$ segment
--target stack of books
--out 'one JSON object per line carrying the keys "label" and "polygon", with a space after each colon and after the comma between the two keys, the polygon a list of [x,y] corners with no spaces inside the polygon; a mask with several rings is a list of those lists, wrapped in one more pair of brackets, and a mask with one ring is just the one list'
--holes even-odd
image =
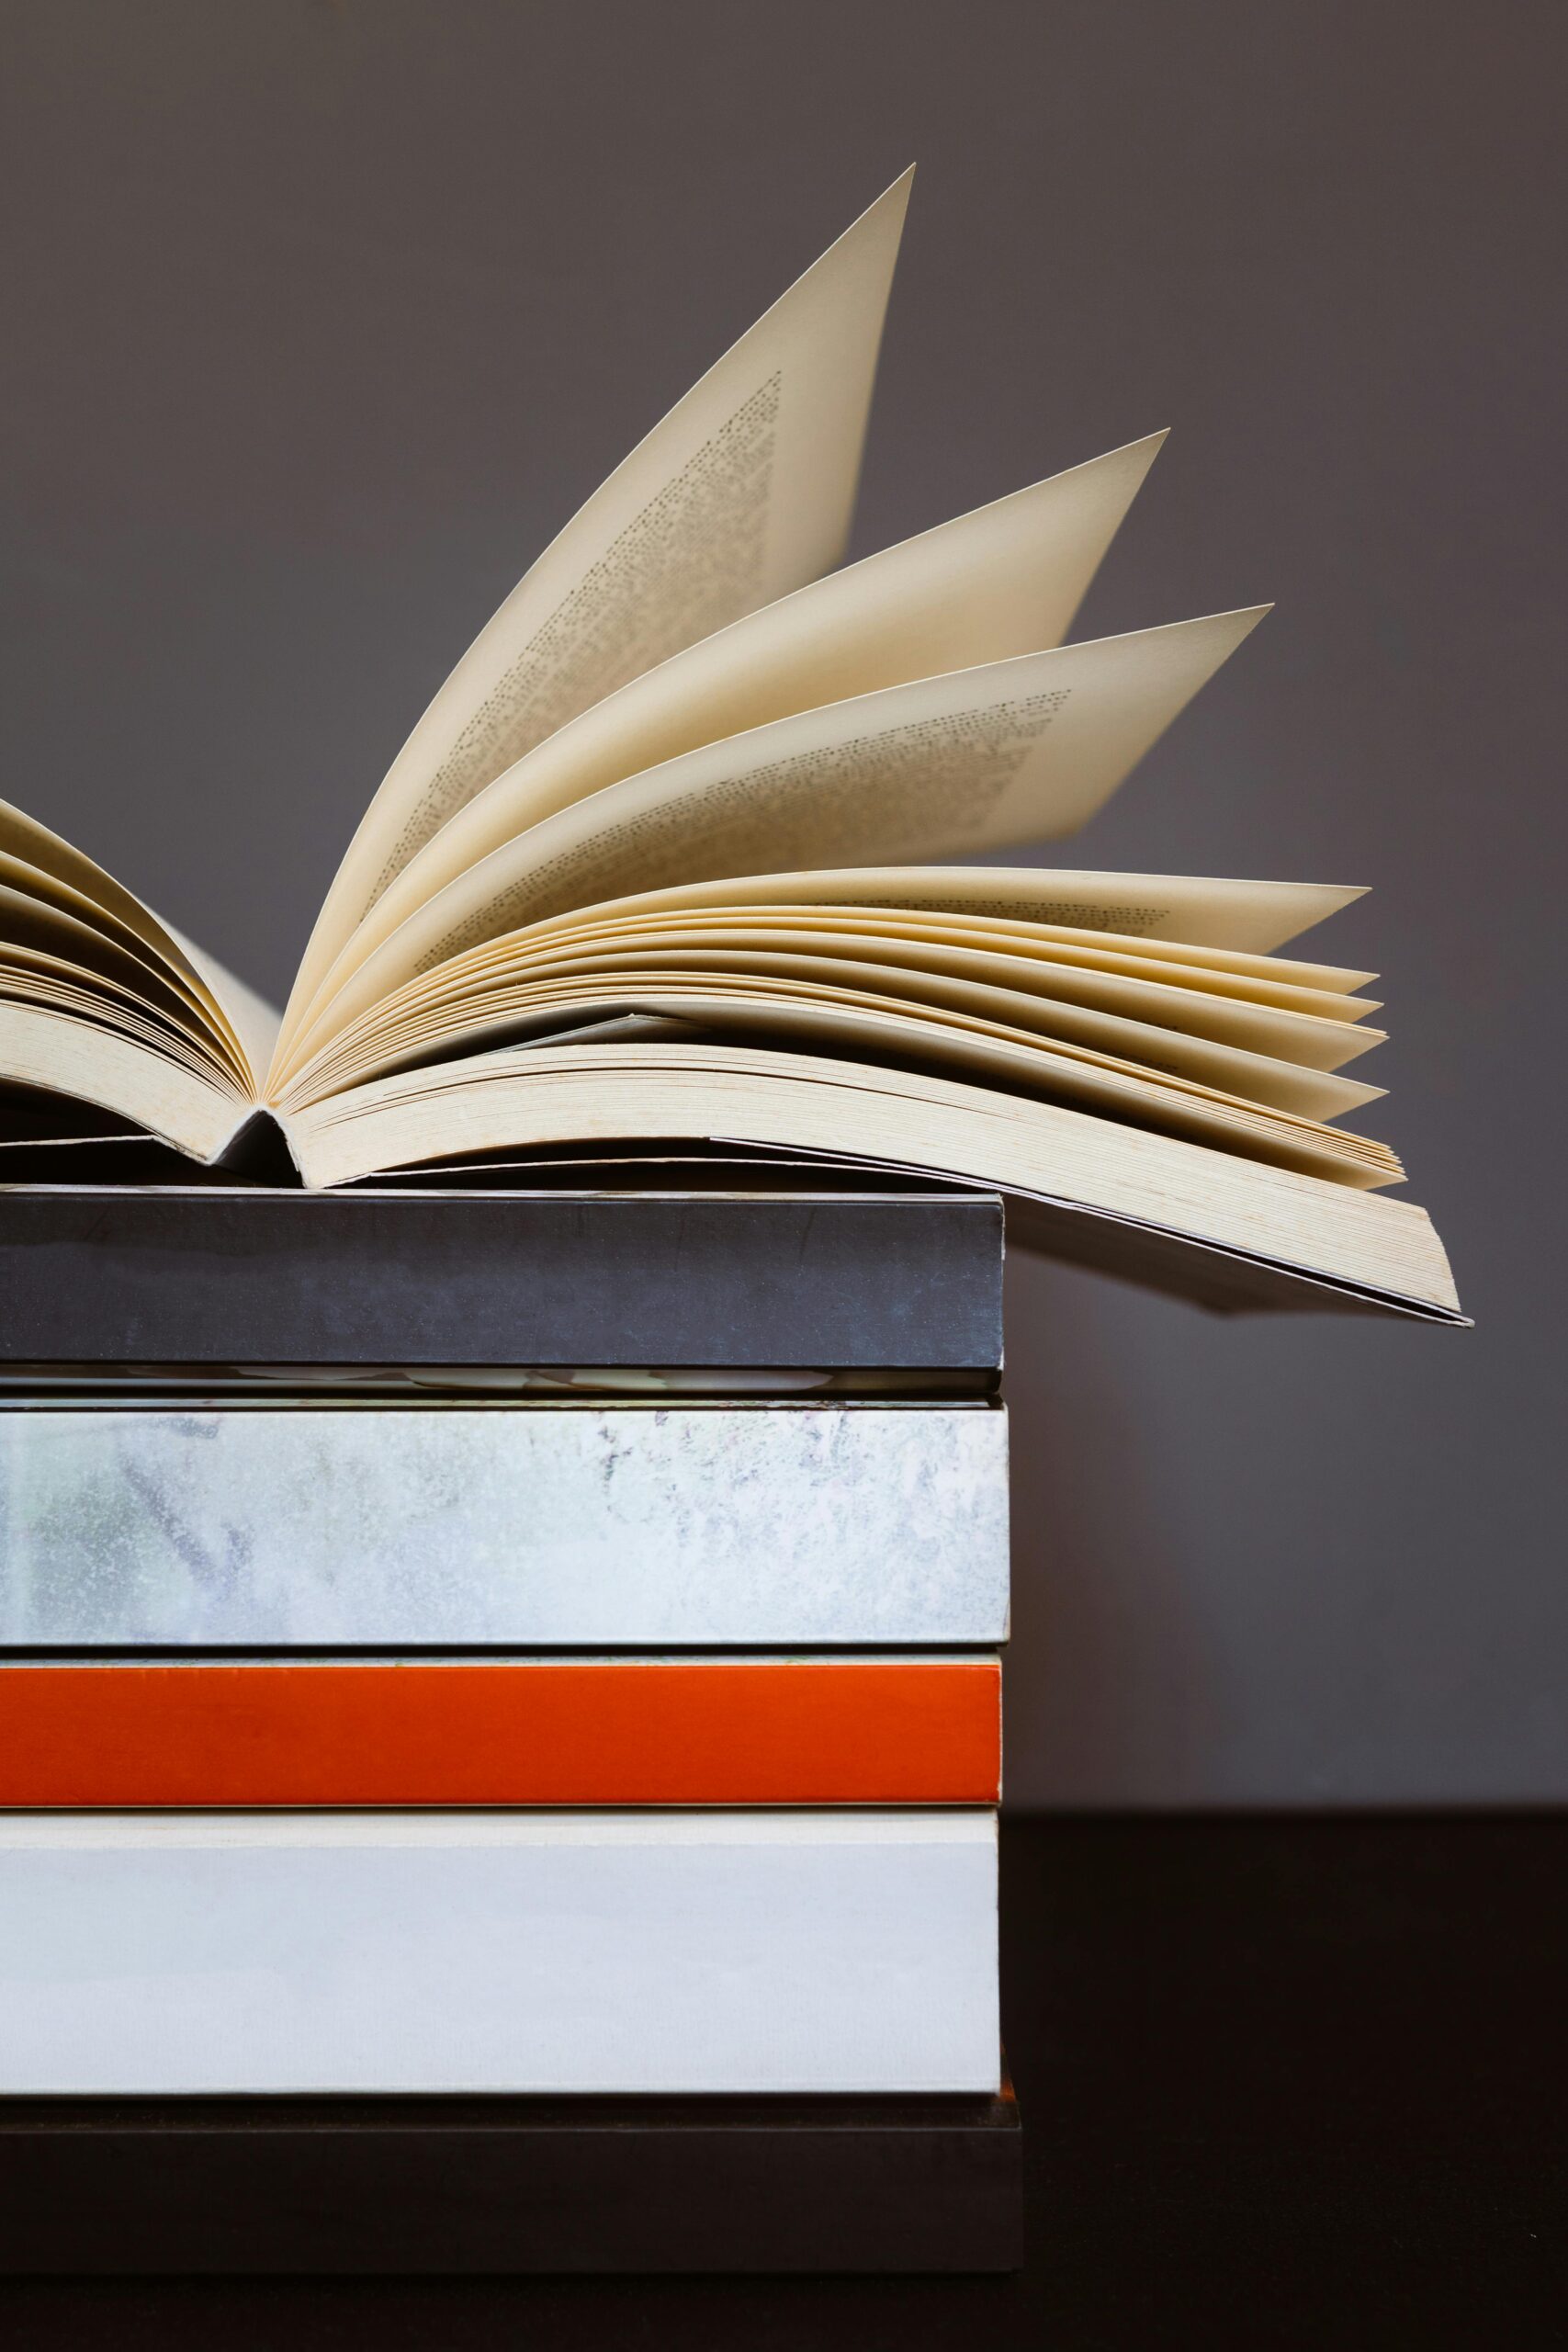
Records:
{"label": "stack of books", "polygon": [[[1017,2255],[1018,2135],[1000,2062],[996,1941],[1001,1661],[1008,1620],[1006,1419],[999,1401],[1001,1204],[976,1193],[305,1193],[18,1187],[0,1194],[6,1295],[0,1607],[0,2245],[13,2267],[996,2267]],[[393,2129],[414,2175],[388,2199],[385,2141]]]}
{"label": "stack of books", "polygon": [[[1221,1309],[1317,1307],[1461,1323],[1450,1265],[1390,1147],[1346,1124],[1371,1105],[1372,973],[1298,944],[1361,894],[1348,885],[981,864],[1088,821],[1254,628],[1259,606],[1066,643],[1075,613],[1162,443],[1156,433],[840,570],[908,186],[875,202],[645,437],[530,568],[420,718],[351,838],[280,1013],[51,826],[0,802],[0,1179],[7,1282],[2,1803],[0,2230],[73,2266],[410,2267],[994,2264],[1010,2257],[1017,2164],[998,2053],[995,1826],[1006,1585],[998,1194],[1019,1241]],[[184,2101],[164,2120],[60,2127],[60,2098]]]}

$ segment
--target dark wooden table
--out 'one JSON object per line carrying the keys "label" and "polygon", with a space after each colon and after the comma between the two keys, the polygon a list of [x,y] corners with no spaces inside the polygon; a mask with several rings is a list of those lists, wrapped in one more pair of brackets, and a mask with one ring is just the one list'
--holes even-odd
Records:
{"label": "dark wooden table", "polygon": [[29,2347],[359,2347],[392,2352],[465,2352],[468,2346],[897,2347],[1038,2345],[1061,2352],[1552,2352],[1568,2346],[1568,1817],[1059,1817],[1010,1824],[1004,1849],[1004,2018],[1025,2117],[1030,2205],[1028,2268],[1011,2279],[13,2282],[0,2293],[0,2340]]}

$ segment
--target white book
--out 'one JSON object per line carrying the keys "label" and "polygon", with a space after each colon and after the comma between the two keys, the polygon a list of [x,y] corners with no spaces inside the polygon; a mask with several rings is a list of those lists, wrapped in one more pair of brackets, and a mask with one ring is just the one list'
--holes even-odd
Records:
{"label": "white book", "polygon": [[1005,1412],[998,1406],[529,1407],[100,1408],[17,1404],[0,1408],[0,1646],[579,1646],[997,1645],[1008,1633],[1008,1508]]}
{"label": "white book", "polygon": [[998,2088],[996,1817],[990,1811],[553,1813],[549,1811],[0,1815],[0,2094],[979,2092]]}

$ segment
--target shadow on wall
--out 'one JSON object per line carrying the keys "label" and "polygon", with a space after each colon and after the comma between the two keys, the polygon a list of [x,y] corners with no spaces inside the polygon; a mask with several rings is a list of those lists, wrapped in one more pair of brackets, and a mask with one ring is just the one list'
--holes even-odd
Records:
{"label": "shadow on wall", "polygon": [[1006,1397],[1010,1408],[1012,1492],[1012,1633],[1005,1678],[1006,1795],[1014,1807],[1158,1801],[1162,1787],[1175,1802],[1214,1782],[1215,1707],[1197,1606],[1151,1454],[1138,1394],[1097,1278],[1014,1253],[1008,1265]]}
{"label": "shadow on wall", "polygon": [[1013,1256],[1008,1269],[1008,1381],[1013,1461],[1013,1638],[1006,1678],[1006,1787],[1011,1807],[1536,1804],[1557,1802],[1562,1782],[1561,1517],[1540,1501],[1540,1466],[1560,1454],[1561,1367],[1523,1370],[1502,1307],[1473,1331],[1437,1331],[1399,1321],[1322,1315],[1218,1317],[1081,1272]]}

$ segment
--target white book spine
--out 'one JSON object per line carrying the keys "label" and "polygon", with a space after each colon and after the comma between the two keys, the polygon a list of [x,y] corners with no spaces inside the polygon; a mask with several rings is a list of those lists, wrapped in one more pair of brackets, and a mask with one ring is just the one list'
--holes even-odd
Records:
{"label": "white book spine", "polygon": [[995,1814],[953,1811],[827,1813],[17,1814],[0,1817],[0,2092],[14,2094],[525,2092],[984,2092],[998,2086]]}
{"label": "white book spine", "polygon": [[68,1646],[629,1646],[998,1644],[1008,1632],[1007,1419],[999,1406],[425,1408],[0,1408],[0,1645]]}

